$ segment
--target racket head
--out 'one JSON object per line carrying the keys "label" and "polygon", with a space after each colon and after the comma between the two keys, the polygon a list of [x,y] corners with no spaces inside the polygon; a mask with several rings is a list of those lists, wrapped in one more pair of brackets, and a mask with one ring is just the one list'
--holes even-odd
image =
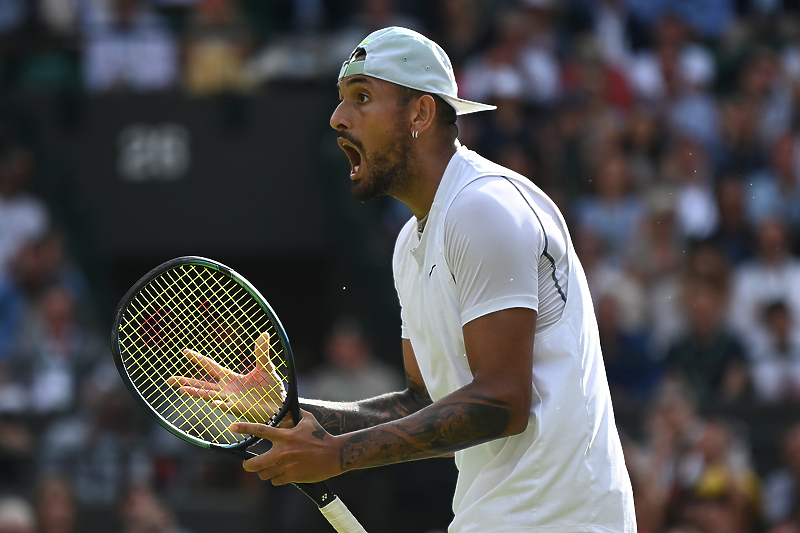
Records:
{"label": "racket head", "polygon": [[[123,297],[115,312],[111,335],[111,346],[115,364],[127,388],[160,425],[183,440],[204,448],[248,456],[247,448],[261,440],[257,437],[233,433],[227,428],[235,421],[257,421],[277,427],[290,413],[296,422],[300,416],[292,351],[285,330],[266,299],[243,277],[225,265],[204,257],[184,256],[165,262],[142,277]],[[268,358],[278,383],[258,394],[265,394],[280,406],[267,421],[262,413],[249,412],[242,416],[213,407],[205,400],[184,393],[168,382],[171,377],[181,376],[214,382],[208,371],[182,353],[184,349],[194,350],[239,375],[246,375],[256,368],[255,344],[265,333],[269,339]]]}

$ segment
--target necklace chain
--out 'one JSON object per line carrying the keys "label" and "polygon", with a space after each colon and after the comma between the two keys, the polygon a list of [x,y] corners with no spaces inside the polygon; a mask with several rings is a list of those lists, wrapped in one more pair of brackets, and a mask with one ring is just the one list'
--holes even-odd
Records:
{"label": "necklace chain", "polygon": [[428,218],[428,217],[430,213],[429,211],[425,216],[417,221],[418,230],[418,234],[421,235],[422,234]]}

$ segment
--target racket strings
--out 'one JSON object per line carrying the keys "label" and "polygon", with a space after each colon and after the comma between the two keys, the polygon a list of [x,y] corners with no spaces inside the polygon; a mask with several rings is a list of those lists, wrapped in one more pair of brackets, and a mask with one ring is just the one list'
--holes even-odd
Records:
{"label": "racket strings", "polygon": [[[288,367],[282,342],[269,316],[250,293],[232,278],[201,265],[185,264],[174,268],[158,276],[145,285],[131,301],[120,323],[120,344],[123,364],[131,380],[145,401],[173,426],[193,437],[219,444],[238,443],[245,438],[226,429],[234,420],[243,419],[264,421],[275,413],[263,412],[264,399],[279,408],[285,400]],[[167,381],[176,376],[187,377],[223,390],[227,399],[234,398],[240,417],[211,405],[205,400],[181,392]],[[183,349],[189,349],[209,358],[231,372],[217,379],[210,370],[189,360]],[[268,335],[269,341],[261,369],[256,359],[255,344]],[[264,373],[271,373],[277,379],[266,379]]]}
{"label": "racket strings", "polygon": [[[199,300],[197,305],[191,308],[190,318],[193,324],[202,326],[198,328],[198,334],[207,339],[223,339],[231,333],[230,328],[226,331],[219,332],[223,321],[218,316],[208,315],[209,311],[209,305],[207,301]],[[198,297],[197,292],[201,287],[194,287],[190,292],[190,296]],[[248,403],[248,398],[244,398],[244,403],[248,405],[254,405],[252,393]],[[202,418],[197,421],[197,424],[202,424],[206,421]],[[239,391],[235,390],[229,391],[234,394]],[[218,347],[212,347],[213,350]],[[229,364],[225,366],[234,366]]]}
{"label": "racket strings", "polygon": [[[176,395],[164,378],[168,378],[167,374],[193,375],[191,377],[200,377],[185,367],[175,369],[183,372],[152,372],[153,366],[148,358],[151,354],[139,350],[138,355],[145,355],[134,361],[140,369],[139,376],[130,371],[131,377],[140,389],[144,398],[159,413],[167,416],[168,420],[188,433],[209,440],[202,432],[210,426],[207,410],[193,409],[186,397]],[[142,339],[154,345],[155,350],[161,358],[165,356],[163,352],[165,344],[174,329],[180,330],[179,316],[163,311],[176,309],[174,298],[167,295],[163,281],[157,278],[144,288],[137,299],[142,309],[147,310],[147,302],[167,305],[151,312],[142,323]]]}

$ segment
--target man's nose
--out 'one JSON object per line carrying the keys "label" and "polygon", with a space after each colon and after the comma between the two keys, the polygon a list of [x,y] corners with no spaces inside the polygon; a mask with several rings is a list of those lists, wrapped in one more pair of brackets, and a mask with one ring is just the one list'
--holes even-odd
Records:
{"label": "man's nose", "polygon": [[330,124],[332,128],[338,131],[349,128],[350,126],[349,122],[346,120],[343,105],[344,102],[340,102],[334,111],[330,119]]}

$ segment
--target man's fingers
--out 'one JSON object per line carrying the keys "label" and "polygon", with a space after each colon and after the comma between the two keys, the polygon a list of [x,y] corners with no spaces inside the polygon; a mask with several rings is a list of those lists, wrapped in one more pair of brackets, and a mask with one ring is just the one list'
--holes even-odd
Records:
{"label": "man's fingers", "polygon": [[261,479],[266,480],[271,479],[271,483],[275,486],[280,486],[289,483],[287,480],[287,476],[282,472],[275,475],[271,475],[271,473],[267,472],[263,474],[260,471],[259,475]]}
{"label": "man's fingers", "polygon": [[254,351],[257,369],[265,369],[270,372],[274,372],[274,366],[271,361],[269,353],[270,349],[270,334],[264,331],[255,342]]}
{"label": "man's fingers", "polygon": [[193,350],[188,349],[184,349],[183,352],[188,359],[199,366],[210,375],[216,378],[221,378],[226,376],[231,372],[212,359]]}
{"label": "man's fingers", "polygon": [[[278,465],[274,463],[270,451],[244,461],[243,466],[244,470],[250,472],[258,472],[260,478],[264,480],[271,479],[276,473],[276,468]],[[280,430],[260,423],[236,422],[228,428],[235,433],[254,435],[274,442]]]}
{"label": "man's fingers", "polygon": [[273,441],[277,438],[282,430],[261,423],[237,422],[230,426],[230,430],[235,433],[254,435],[268,440]]}
{"label": "man's fingers", "polygon": [[170,386],[177,387],[191,387],[196,389],[213,390],[219,390],[218,384],[204,380],[196,379],[183,376],[173,376],[168,378],[167,382]]}
{"label": "man's fingers", "polygon": [[192,387],[181,387],[179,390],[185,394],[199,398],[208,401],[223,401],[228,399],[227,395],[225,392],[218,389],[200,389]]}

